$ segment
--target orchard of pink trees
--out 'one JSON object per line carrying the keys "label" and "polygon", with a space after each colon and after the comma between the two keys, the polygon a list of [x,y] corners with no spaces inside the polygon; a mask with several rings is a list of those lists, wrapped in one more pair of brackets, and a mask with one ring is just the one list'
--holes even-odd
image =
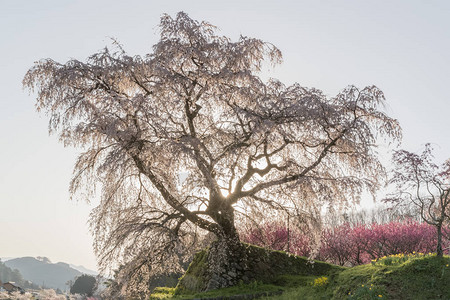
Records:
{"label": "orchard of pink trees", "polygon": [[310,244],[308,236],[302,233],[296,228],[292,228],[288,229],[283,223],[271,222],[269,223],[265,223],[256,227],[244,230],[240,232],[240,236],[243,242],[244,242],[275,250],[280,250],[289,252],[299,256],[309,256],[310,252]]}
{"label": "orchard of pink trees", "polygon": [[[373,259],[389,255],[401,253],[427,253],[436,251],[436,229],[430,225],[411,220],[405,220],[379,224],[375,223],[354,225],[346,223],[334,228],[322,230],[322,242],[320,247],[318,259],[341,265],[356,265],[368,263]],[[267,223],[241,233],[242,240],[249,243],[277,250],[289,251],[291,253],[302,256],[310,256],[310,244],[308,236],[302,233],[297,229],[287,228],[283,223]],[[444,248],[450,245],[447,239]],[[448,227],[445,232],[450,232]],[[448,247],[445,252],[448,253]]]}

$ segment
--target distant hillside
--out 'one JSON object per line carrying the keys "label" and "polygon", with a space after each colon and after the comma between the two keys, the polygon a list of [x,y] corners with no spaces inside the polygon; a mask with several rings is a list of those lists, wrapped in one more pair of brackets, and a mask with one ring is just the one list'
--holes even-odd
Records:
{"label": "distant hillside", "polygon": [[66,283],[70,280],[74,281],[75,278],[83,273],[69,266],[71,265],[64,263],[52,263],[47,259],[43,259],[39,260],[32,257],[23,257],[9,260],[4,263],[8,267],[19,270],[25,280],[29,280],[38,285],[56,289],[65,290],[69,289]]}
{"label": "distant hillside", "polygon": [[24,279],[22,275],[18,270],[14,270],[5,265],[1,260],[0,262],[0,281],[4,283],[11,281],[11,282],[15,282],[19,287],[26,288],[32,288],[34,289],[38,287],[29,281]]}
{"label": "distant hillside", "polygon": [[74,264],[69,264],[71,268],[72,268],[81,272],[81,273],[91,275],[96,276],[100,273],[97,272],[84,267],[85,266],[79,265],[81,266],[72,265]]}

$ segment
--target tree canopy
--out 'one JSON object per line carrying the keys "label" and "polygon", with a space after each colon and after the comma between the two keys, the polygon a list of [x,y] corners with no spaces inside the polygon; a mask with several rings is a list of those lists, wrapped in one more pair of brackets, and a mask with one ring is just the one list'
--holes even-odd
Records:
{"label": "tree canopy", "polygon": [[86,150],[78,157],[70,187],[71,194],[91,198],[97,187],[101,187],[101,202],[92,212],[92,229],[95,235],[95,250],[103,266],[115,261],[126,264],[133,261],[128,271],[133,272],[144,267],[152,272],[173,269],[178,265],[182,246],[193,242],[201,231],[212,232],[225,246],[239,241],[235,226],[236,221],[272,211],[285,211],[304,219],[312,213],[318,215],[323,207],[337,209],[358,200],[363,190],[374,192],[385,172],[374,149],[380,135],[390,140],[399,140],[401,132],[397,121],[386,115],[381,109],[385,101],[382,91],[373,85],[361,89],[351,85],[333,97],[328,97],[320,90],[295,84],[288,86],[275,79],[265,82],[259,77],[262,65],[281,63],[281,51],[271,44],[258,39],[241,36],[237,41],[217,35],[216,27],[206,22],[197,22],[181,11],[175,18],[165,15],[160,19],[160,39],[149,54],[130,56],[116,42],[113,51],[107,48],[91,56],[84,62],[74,59],[62,64],[49,59],[38,61],[24,77],[24,86],[37,92],[37,110],[48,113],[50,132],[57,132],[63,144],[81,147]]}
{"label": "tree canopy", "polygon": [[427,144],[421,155],[404,150],[394,151],[393,160],[396,168],[390,181],[395,184],[397,192],[391,194],[384,201],[393,203],[399,205],[405,204],[409,205],[413,203],[419,210],[422,220],[436,228],[437,232],[437,241],[436,250],[438,257],[443,255],[442,239],[445,233],[450,234],[449,232],[445,232],[445,225],[448,225],[450,221],[450,159],[439,166],[434,161],[431,144]]}
{"label": "tree canopy", "polygon": [[85,295],[89,297],[93,295],[96,289],[96,280],[94,276],[84,274],[78,277],[77,277],[73,285],[70,289],[70,293],[73,294],[78,294]]}

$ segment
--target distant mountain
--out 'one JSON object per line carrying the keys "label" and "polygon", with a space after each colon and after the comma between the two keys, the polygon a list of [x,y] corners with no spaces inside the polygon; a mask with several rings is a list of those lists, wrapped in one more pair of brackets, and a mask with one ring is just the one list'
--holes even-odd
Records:
{"label": "distant mountain", "polygon": [[[70,267],[84,274],[86,274],[95,276],[99,275],[99,272],[89,269],[81,265],[78,266],[73,264],[68,264]],[[5,262],[9,260],[15,259],[17,257],[0,257],[0,261]],[[37,259],[39,260],[39,256]],[[65,264],[67,263],[63,263],[61,264]]]}
{"label": "distant mountain", "polygon": [[0,260],[0,281],[4,283],[9,282],[15,282],[16,285],[22,288],[29,288],[34,289],[38,288],[38,286],[29,281],[24,279],[20,271],[11,269],[2,262]]}
{"label": "distant mountain", "polygon": [[86,274],[96,276],[99,274],[98,272],[94,271],[84,267],[85,266],[79,265],[81,266],[75,266],[77,265],[70,264],[70,267],[79,271],[84,274]]}
{"label": "distant mountain", "polygon": [[3,263],[12,269],[16,269],[20,271],[24,279],[29,280],[36,284],[50,288],[65,290],[69,288],[66,284],[69,280],[75,281],[75,277],[79,276],[83,273],[69,266],[69,264],[60,262],[55,264],[50,262],[48,259],[44,258],[37,259],[32,257],[24,257],[20,258],[16,258],[7,261]]}
{"label": "distant mountain", "polygon": [[5,261],[13,259],[15,257],[0,257],[0,259],[2,262],[6,262]]}

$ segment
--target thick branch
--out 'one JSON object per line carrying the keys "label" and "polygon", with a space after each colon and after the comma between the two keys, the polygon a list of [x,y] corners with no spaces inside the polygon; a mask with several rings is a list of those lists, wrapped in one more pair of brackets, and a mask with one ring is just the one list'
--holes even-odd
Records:
{"label": "thick branch", "polygon": [[195,214],[182,205],[180,203],[167,189],[162,182],[158,179],[147,165],[136,155],[131,155],[136,164],[140,172],[146,175],[168,204],[173,208],[181,213],[190,221],[202,228],[211,232],[219,232],[219,226],[199,217]]}
{"label": "thick branch", "polygon": [[297,174],[291,175],[286,176],[280,179],[273,180],[268,182],[264,182],[257,185],[251,189],[246,191],[241,191],[237,197],[239,198],[251,196],[262,190],[270,187],[287,183],[295,181],[305,176],[312,170],[318,166],[329,151],[329,149],[333,147],[340,138],[345,134],[346,130],[344,130],[341,134],[332,140],[321,152],[319,156],[316,161],[306,168],[301,172]]}

